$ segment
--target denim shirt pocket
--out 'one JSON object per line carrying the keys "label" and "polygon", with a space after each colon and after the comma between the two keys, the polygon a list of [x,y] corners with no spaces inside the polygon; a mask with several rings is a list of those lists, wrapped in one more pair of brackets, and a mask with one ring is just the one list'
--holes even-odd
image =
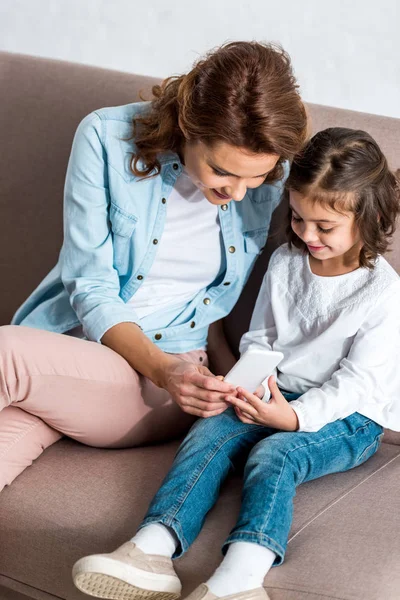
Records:
{"label": "denim shirt pocket", "polygon": [[137,224],[138,218],[111,202],[110,207],[109,214],[113,236],[113,246],[114,266],[118,271],[120,275],[126,275],[129,265],[130,245],[130,241]]}
{"label": "denim shirt pocket", "polygon": [[243,232],[244,238],[245,253],[257,254],[261,253],[265,245],[267,237],[268,228],[264,227],[259,229]]}

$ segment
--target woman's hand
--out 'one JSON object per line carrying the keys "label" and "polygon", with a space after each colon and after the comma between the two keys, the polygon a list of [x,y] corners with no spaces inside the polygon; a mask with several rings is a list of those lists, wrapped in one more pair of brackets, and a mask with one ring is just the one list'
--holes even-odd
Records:
{"label": "woman's hand", "polygon": [[296,431],[299,426],[297,415],[280,391],[273,376],[268,379],[268,386],[271,393],[271,398],[269,403],[262,402],[260,398],[262,398],[264,393],[264,389],[262,385],[257,389],[256,394],[250,393],[242,388],[237,388],[237,397],[230,395],[226,397],[226,401],[233,405],[238,418],[244,423],[262,425],[285,431]]}
{"label": "woman's hand", "polygon": [[160,386],[169,391],[173,399],[181,408],[186,413],[205,418],[220,414],[228,408],[228,403],[224,400],[227,394],[231,395],[236,393],[235,387],[222,381],[223,377],[217,377],[212,374],[207,367],[195,365],[179,359],[175,359],[164,368]]}

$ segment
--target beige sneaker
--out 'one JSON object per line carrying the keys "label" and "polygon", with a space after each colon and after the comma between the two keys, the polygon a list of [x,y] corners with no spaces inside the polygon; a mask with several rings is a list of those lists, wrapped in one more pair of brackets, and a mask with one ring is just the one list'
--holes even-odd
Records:
{"label": "beige sneaker", "polygon": [[158,555],[150,555],[143,552],[132,542],[127,542],[112,553],[93,555],[82,558],[74,565],[72,573],[75,586],[81,591],[91,596],[104,599],[113,600],[176,600],[180,598],[181,588],[181,583],[175,572],[171,559]]}
{"label": "beige sneaker", "polygon": [[255,589],[244,592],[239,593],[221,597],[214,594],[209,590],[206,584],[202,584],[184,600],[269,600],[268,595],[264,588],[260,587]]}

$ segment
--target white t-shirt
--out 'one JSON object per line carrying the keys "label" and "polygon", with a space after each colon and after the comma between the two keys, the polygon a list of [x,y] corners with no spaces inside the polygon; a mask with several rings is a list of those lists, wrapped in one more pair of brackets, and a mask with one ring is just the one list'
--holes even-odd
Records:
{"label": "white t-shirt", "polygon": [[273,254],[259,294],[250,325],[250,331],[241,338],[240,351],[244,352],[251,346],[258,346],[283,352],[284,358],[277,368],[277,384],[284,390],[301,394],[299,399],[291,402],[291,407],[297,412],[301,431],[317,431],[326,424],[358,412],[386,427],[400,431],[400,370],[398,364],[400,353],[400,278],[384,257],[379,257],[373,270],[362,268],[337,277],[324,277],[313,274],[309,262],[309,257],[295,248],[290,251],[286,243]]}
{"label": "white t-shirt", "polygon": [[202,290],[206,288],[216,279],[222,268],[222,240],[217,206],[209,202],[184,171],[178,179],[167,201],[167,214],[164,230],[158,245],[157,253],[149,272],[141,286],[129,301],[141,319],[165,307],[169,308],[182,306],[182,308]]}

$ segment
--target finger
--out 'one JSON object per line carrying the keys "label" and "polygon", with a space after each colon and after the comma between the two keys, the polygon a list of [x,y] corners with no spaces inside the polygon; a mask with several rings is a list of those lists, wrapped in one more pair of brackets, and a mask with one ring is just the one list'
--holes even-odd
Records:
{"label": "finger", "polygon": [[264,403],[258,397],[244,389],[245,388],[238,387],[237,390],[240,396],[243,396],[249,404],[251,404],[254,408],[259,409],[264,406]]}
{"label": "finger", "polygon": [[258,424],[255,420],[250,418],[243,413],[240,409],[235,409],[236,414],[239,419],[242,423],[249,424]]}
{"label": "finger", "polygon": [[195,372],[189,371],[187,377],[187,382],[192,384],[198,387],[212,391],[218,391],[226,394],[234,391],[235,387],[230,384],[219,379],[211,374],[209,375],[205,375],[199,372]]}
{"label": "finger", "polygon": [[233,396],[230,395],[226,397],[226,401],[239,409],[243,412],[245,412],[250,415],[254,417],[257,417],[258,413],[258,411],[251,405],[240,398],[237,398]]}
{"label": "finger", "polygon": [[179,388],[179,394],[183,397],[191,397],[196,398],[202,400],[206,402],[218,403],[225,402],[225,398],[226,394],[222,394],[218,392],[206,390],[202,388],[194,386],[193,384],[185,384]]}
{"label": "finger", "polygon": [[216,402],[204,401],[194,396],[180,396],[178,404],[182,407],[190,407],[194,408],[203,412],[212,412],[218,410],[225,410],[228,405],[226,402]]}
{"label": "finger", "polygon": [[257,397],[261,399],[264,397],[265,393],[265,389],[263,385],[258,386],[258,387],[254,393]]}
{"label": "finger", "polygon": [[183,412],[202,418],[207,418],[211,417],[216,416],[223,413],[227,408],[226,404],[223,409],[216,410],[212,411],[204,411],[193,406],[189,406],[181,407],[183,411]]}
{"label": "finger", "polygon": [[268,386],[272,396],[273,396],[278,392],[280,391],[276,382],[276,380],[274,376],[270,376],[268,380]]}

